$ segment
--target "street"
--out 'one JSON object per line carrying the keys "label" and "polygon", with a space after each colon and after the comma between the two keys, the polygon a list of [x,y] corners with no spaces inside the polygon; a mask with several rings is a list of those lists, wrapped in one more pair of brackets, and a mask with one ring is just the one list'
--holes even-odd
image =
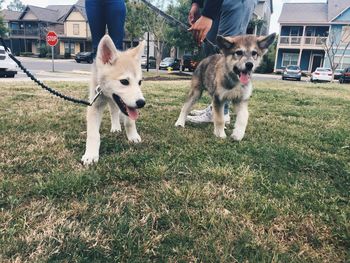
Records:
{"label": "street", "polygon": [[[45,81],[89,81],[90,72],[91,64],[85,63],[78,63],[73,59],[56,59],[54,62],[54,66],[55,72],[52,72],[52,63],[51,59],[46,59],[26,57],[17,57],[27,69],[31,72],[39,79]],[[256,80],[280,80],[282,76],[271,74],[259,74],[255,73],[253,78]],[[15,79],[10,79],[2,78],[0,81],[12,81],[16,80],[21,81],[29,79],[19,68],[18,73],[15,77]],[[165,70],[161,70],[161,74],[166,74],[169,73]],[[303,77],[302,81],[308,81],[309,78]],[[155,72],[155,69],[150,69],[151,72]],[[185,72],[191,74],[193,73],[187,72]]]}

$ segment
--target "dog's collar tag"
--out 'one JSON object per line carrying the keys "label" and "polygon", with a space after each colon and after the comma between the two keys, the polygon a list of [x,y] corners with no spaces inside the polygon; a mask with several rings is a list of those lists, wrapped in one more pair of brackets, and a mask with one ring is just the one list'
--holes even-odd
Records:
{"label": "dog's collar tag", "polygon": [[95,102],[98,97],[102,94],[102,90],[100,85],[97,85],[96,89],[95,87],[95,92],[96,94],[91,103],[91,105]]}

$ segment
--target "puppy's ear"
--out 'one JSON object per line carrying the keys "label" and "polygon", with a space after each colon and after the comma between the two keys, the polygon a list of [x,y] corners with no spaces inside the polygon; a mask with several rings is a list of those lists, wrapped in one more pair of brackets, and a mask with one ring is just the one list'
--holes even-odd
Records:
{"label": "puppy's ear", "polygon": [[108,64],[112,64],[115,62],[119,55],[119,51],[116,48],[111,38],[107,35],[105,35],[101,40],[98,46],[98,48],[96,58],[97,63]]}
{"label": "puppy's ear", "polygon": [[135,48],[128,50],[131,55],[136,59],[141,59],[141,57],[144,53],[144,49],[146,42],[147,41],[143,40],[139,42],[138,46],[135,47]]}
{"label": "puppy's ear", "polygon": [[218,35],[216,39],[219,47],[221,49],[229,49],[233,48],[235,44],[233,42],[229,41],[229,39],[222,36],[223,35]]}
{"label": "puppy's ear", "polygon": [[276,37],[276,33],[273,33],[267,36],[261,37],[258,38],[258,45],[260,49],[264,50],[268,49],[269,46],[275,41]]}

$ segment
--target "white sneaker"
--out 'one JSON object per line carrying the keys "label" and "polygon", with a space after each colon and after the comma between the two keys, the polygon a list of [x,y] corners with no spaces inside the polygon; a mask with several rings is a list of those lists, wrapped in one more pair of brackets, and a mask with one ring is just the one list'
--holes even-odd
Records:
{"label": "white sneaker", "polygon": [[[211,111],[206,111],[204,114],[196,116],[187,116],[185,120],[193,123],[201,124],[199,123],[209,123],[213,122],[213,120],[212,111],[210,110]],[[230,122],[230,118],[229,114],[225,114],[224,117],[225,124],[229,124]]]}
{"label": "white sneaker", "polygon": [[211,107],[213,106],[210,105],[204,109],[200,110],[192,110],[190,113],[190,115],[195,116],[197,116],[205,114],[205,113],[210,112],[212,111]]}

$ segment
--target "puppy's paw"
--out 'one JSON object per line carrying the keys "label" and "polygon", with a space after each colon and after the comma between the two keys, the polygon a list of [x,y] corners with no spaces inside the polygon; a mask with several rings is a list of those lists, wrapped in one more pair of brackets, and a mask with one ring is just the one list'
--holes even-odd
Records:
{"label": "puppy's paw", "polygon": [[222,130],[215,129],[214,131],[214,135],[219,138],[225,139],[227,137],[225,132],[226,131]]}
{"label": "puppy's paw", "polygon": [[237,141],[241,141],[243,138],[245,134],[245,132],[239,129],[234,129],[232,134],[231,137],[233,140]]}
{"label": "puppy's paw", "polygon": [[134,134],[126,136],[128,137],[129,142],[135,143],[139,143],[141,142],[141,138],[139,134],[137,133]]}
{"label": "puppy's paw", "polygon": [[97,163],[99,159],[99,155],[96,155],[84,154],[81,160],[81,161],[84,166],[88,166],[94,163]]}
{"label": "puppy's paw", "polygon": [[117,127],[112,127],[110,131],[112,133],[118,133],[122,131],[121,126]]}
{"label": "puppy's paw", "polygon": [[177,120],[177,122],[175,124],[176,127],[180,127],[184,128],[185,126],[185,122],[180,120]]}

